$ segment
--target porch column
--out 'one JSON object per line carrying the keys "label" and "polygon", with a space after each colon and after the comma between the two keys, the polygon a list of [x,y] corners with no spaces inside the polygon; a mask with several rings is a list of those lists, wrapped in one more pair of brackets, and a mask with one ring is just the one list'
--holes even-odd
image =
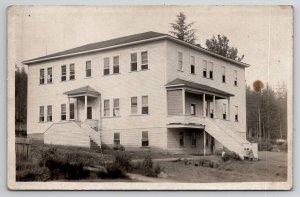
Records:
{"label": "porch column", "polygon": [[228,97],[228,116],[227,120],[230,120],[230,97]]}
{"label": "porch column", "polygon": [[203,117],[206,117],[205,102],[205,93],[203,93]]}
{"label": "porch column", "polygon": [[185,99],[185,90],[183,87],[182,92],[182,101],[183,111],[183,115],[187,114],[186,113]]}
{"label": "porch column", "polygon": [[213,118],[217,117],[214,115],[216,114],[215,107],[215,95],[213,95]]}
{"label": "porch column", "polygon": [[84,119],[85,121],[87,118],[87,96],[85,96],[85,104],[84,113],[85,111],[84,116],[85,116]]}
{"label": "porch column", "polygon": [[204,129],[203,133],[204,137],[204,144],[203,142],[204,146],[204,148],[203,146],[204,150],[204,157],[206,154],[206,133]]}

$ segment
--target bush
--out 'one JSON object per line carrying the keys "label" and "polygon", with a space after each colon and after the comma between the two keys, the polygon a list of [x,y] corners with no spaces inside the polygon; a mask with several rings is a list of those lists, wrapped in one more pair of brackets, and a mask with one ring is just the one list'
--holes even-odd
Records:
{"label": "bush", "polygon": [[35,166],[37,167],[27,169],[19,170],[16,171],[16,181],[47,181],[50,177],[50,172],[48,168],[44,167]]}
{"label": "bush", "polygon": [[272,149],[272,143],[271,142],[263,141],[262,142],[258,142],[258,150],[261,151],[271,151]]}
{"label": "bush", "polygon": [[133,166],[131,160],[131,156],[128,154],[118,154],[115,156],[115,160],[114,160],[113,164],[117,165],[121,168],[128,172],[132,171]]}
{"label": "bush", "polygon": [[158,165],[154,166],[152,159],[150,155],[148,155],[144,158],[143,162],[138,162],[134,167],[133,171],[139,174],[140,174],[151,177],[157,177],[160,172],[162,172],[162,168]]}
{"label": "bush", "polygon": [[113,150],[116,150],[125,151],[125,147],[123,145],[119,144],[118,145],[114,145]]}

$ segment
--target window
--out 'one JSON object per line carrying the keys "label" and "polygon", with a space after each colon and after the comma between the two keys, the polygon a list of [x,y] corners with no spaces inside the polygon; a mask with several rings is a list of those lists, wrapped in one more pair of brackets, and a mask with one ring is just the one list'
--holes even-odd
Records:
{"label": "window", "polygon": [[47,68],[47,82],[48,84],[52,83],[52,68],[50,67],[51,68]]}
{"label": "window", "polygon": [[149,145],[148,131],[142,131],[142,147],[148,147]]}
{"label": "window", "polygon": [[75,119],[75,107],[74,103],[70,103],[69,109],[70,113],[70,117],[68,117],[72,120]]}
{"label": "window", "polygon": [[61,120],[66,120],[66,104],[61,104]]}
{"label": "window", "polygon": [[183,69],[183,57],[182,52],[178,52],[178,70],[182,71]]}
{"label": "window", "polygon": [[142,52],[141,53],[141,68],[142,70],[147,69],[148,69],[148,52],[146,51]]}
{"label": "window", "polygon": [[110,116],[110,100],[104,100],[104,116]]}
{"label": "window", "polygon": [[109,65],[109,58],[107,57],[105,58],[104,59],[104,75],[109,75],[110,73],[110,71],[109,68],[110,70]]}
{"label": "window", "polygon": [[227,112],[226,108],[226,104],[223,104],[223,119],[226,120],[226,110]]}
{"label": "window", "polygon": [[69,78],[70,80],[74,80],[75,78],[75,64],[70,64],[70,74]]}
{"label": "window", "polygon": [[137,71],[137,53],[132,53],[131,56],[131,71]]}
{"label": "window", "polygon": [[142,96],[142,114],[149,114],[148,100],[148,96]]}
{"label": "window", "polygon": [[91,61],[86,61],[86,77],[91,77]]}
{"label": "window", "polygon": [[182,148],[184,145],[184,132],[179,132],[179,144]]}
{"label": "window", "polygon": [[212,62],[208,62],[209,70],[209,78],[212,79],[213,79],[213,63]]}
{"label": "window", "polygon": [[113,99],[113,116],[119,116],[119,99]]}
{"label": "window", "polygon": [[226,81],[225,68],[224,66],[220,67],[222,68],[222,82],[225,83]]}
{"label": "window", "polygon": [[203,60],[203,77],[206,78],[207,76],[207,61],[205,60]]}
{"label": "window", "polygon": [[93,115],[92,107],[87,107],[87,119],[92,119],[92,113]]}
{"label": "window", "polygon": [[45,82],[45,74],[44,76],[45,72],[44,74],[44,69],[40,69],[40,84],[44,84]]}
{"label": "window", "polygon": [[39,120],[40,122],[44,122],[44,106],[40,106]]}
{"label": "window", "polygon": [[237,81],[237,72],[238,71],[234,70],[234,86],[237,86],[238,82]]}
{"label": "window", "polygon": [[191,104],[191,109],[190,107],[191,112],[190,110],[191,115],[196,115],[196,105],[195,104]]}
{"label": "window", "polygon": [[113,59],[113,73],[115,74],[119,73],[119,56],[114,56]]}
{"label": "window", "polygon": [[137,97],[131,97],[131,114],[136,114],[137,112]]}
{"label": "window", "polygon": [[120,133],[114,133],[114,144],[115,146],[120,145]]}
{"label": "window", "polygon": [[191,74],[195,74],[195,57],[193,56],[191,56]]}
{"label": "window", "polygon": [[238,114],[238,106],[235,106],[235,121],[238,122],[239,121]]}
{"label": "window", "polygon": [[47,108],[47,119],[48,123],[50,121],[52,121],[52,105],[48,105]]}
{"label": "window", "polygon": [[62,65],[61,68],[61,81],[66,81],[67,76],[66,78],[67,71],[66,70],[66,65]]}
{"label": "window", "polygon": [[194,130],[191,134],[191,145],[192,147],[196,147],[196,133]]}
{"label": "window", "polygon": [[209,102],[210,107],[209,105],[210,113],[210,118],[214,118],[214,113],[213,102]]}

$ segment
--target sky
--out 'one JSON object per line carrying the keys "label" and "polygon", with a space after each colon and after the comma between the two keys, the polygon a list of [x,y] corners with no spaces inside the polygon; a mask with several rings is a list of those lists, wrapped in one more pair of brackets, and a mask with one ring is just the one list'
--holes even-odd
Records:
{"label": "sky", "polygon": [[293,15],[291,7],[285,6],[147,6],[108,6],[104,7],[96,6],[62,6],[50,7],[28,6],[26,7],[12,7],[9,11],[9,24],[8,28],[10,57],[11,61],[18,65],[22,65],[22,61],[53,53],[86,44],[149,31],[154,31],[163,33],[167,33],[171,30],[170,23],[175,21],[179,12],[184,12],[187,17],[187,22],[194,22],[193,28],[197,30],[197,41],[201,46],[205,47],[205,41],[213,36],[218,34],[225,35],[229,38],[229,45],[237,47],[240,55],[245,54],[243,62],[252,65],[246,69],[246,83],[251,86],[253,82],[258,79],[266,83],[268,82],[274,89],[280,83],[284,82],[288,84],[292,82],[293,70]]}

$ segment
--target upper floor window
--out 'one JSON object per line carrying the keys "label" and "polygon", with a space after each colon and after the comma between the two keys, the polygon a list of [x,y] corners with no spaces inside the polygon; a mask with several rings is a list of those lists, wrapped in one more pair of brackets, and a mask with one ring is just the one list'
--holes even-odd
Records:
{"label": "upper floor window", "polygon": [[148,114],[149,113],[148,100],[148,96],[142,96],[142,114]]}
{"label": "upper floor window", "polygon": [[52,67],[48,67],[50,68],[47,68],[47,81],[48,85],[50,83],[52,83]]}
{"label": "upper floor window", "polygon": [[113,59],[113,73],[115,74],[119,73],[119,56],[114,56]]}
{"label": "upper floor window", "polygon": [[227,117],[226,116],[227,107],[226,104],[223,104],[223,108],[222,111],[223,115],[223,119],[226,120]]}
{"label": "upper floor window", "polygon": [[61,120],[66,120],[66,104],[61,104]]}
{"label": "upper floor window", "polygon": [[209,70],[209,78],[212,79],[213,79],[213,62],[208,62]]}
{"label": "upper floor window", "polygon": [[137,53],[131,53],[131,71],[137,71]]}
{"label": "upper floor window", "polygon": [[47,108],[47,121],[52,121],[52,105],[48,105]]}
{"label": "upper floor window", "polygon": [[195,104],[191,104],[190,113],[192,115],[196,115],[196,105]]}
{"label": "upper floor window", "polygon": [[75,64],[70,64],[70,77],[69,75],[70,80],[74,80],[75,78]]}
{"label": "upper floor window", "polygon": [[104,72],[103,70],[104,75],[109,75],[110,74],[110,70],[109,66],[110,68],[109,63],[109,58],[108,57],[104,58],[103,62],[104,60]]}
{"label": "upper floor window", "polygon": [[148,131],[142,131],[142,143],[141,141],[142,147],[148,147],[149,145],[149,140]]}
{"label": "upper floor window", "polygon": [[142,52],[141,53],[141,68],[142,70],[147,69],[148,69],[148,52],[146,51]]}
{"label": "upper floor window", "polygon": [[44,122],[44,106],[40,106],[39,116],[39,120],[40,122]]}
{"label": "upper floor window", "polygon": [[234,70],[234,86],[237,86],[238,85],[237,76],[237,72],[238,71]]}
{"label": "upper floor window", "polygon": [[207,60],[203,60],[203,77],[206,78],[207,76]]}
{"label": "upper floor window", "polygon": [[117,98],[115,99],[113,99],[113,116],[119,116],[119,99]]}
{"label": "upper floor window", "polygon": [[110,100],[104,100],[104,116],[110,116]]}
{"label": "upper floor window", "polygon": [[70,117],[69,116],[70,120],[76,119],[75,118],[75,104],[74,103],[70,103],[69,108],[70,113],[69,115]]}
{"label": "upper floor window", "polygon": [[86,77],[91,77],[91,61],[86,61]]}
{"label": "upper floor window", "polygon": [[181,71],[183,70],[183,56],[182,52],[178,52],[178,68],[177,69]]}
{"label": "upper floor window", "polygon": [[66,81],[67,77],[66,74],[67,76],[66,65],[62,65],[61,68],[61,81]]}
{"label": "upper floor window", "polygon": [[137,106],[138,102],[137,104],[137,97],[131,97],[131,114],[137,114],[137,108],[138,110]]}
{"label": "upper floor window", "polygon": [[235,121],[238,122],[239,121],[238,112],[238,106],[235,106]]}
{"label": "upper floor window", "polygon": [[40,84],[44,84],[45,82],[45,70],[44,69],[40,69]]}
{"label": "upper floor window", "polygon": [[191,74],[195,74],[195,57],[193,56],[191,56]]}
{"label": "upper floor window", "polygon": [[221,67],[222,77],[222,82],[225,83],[226,81],[225,68],[224,66]]}

